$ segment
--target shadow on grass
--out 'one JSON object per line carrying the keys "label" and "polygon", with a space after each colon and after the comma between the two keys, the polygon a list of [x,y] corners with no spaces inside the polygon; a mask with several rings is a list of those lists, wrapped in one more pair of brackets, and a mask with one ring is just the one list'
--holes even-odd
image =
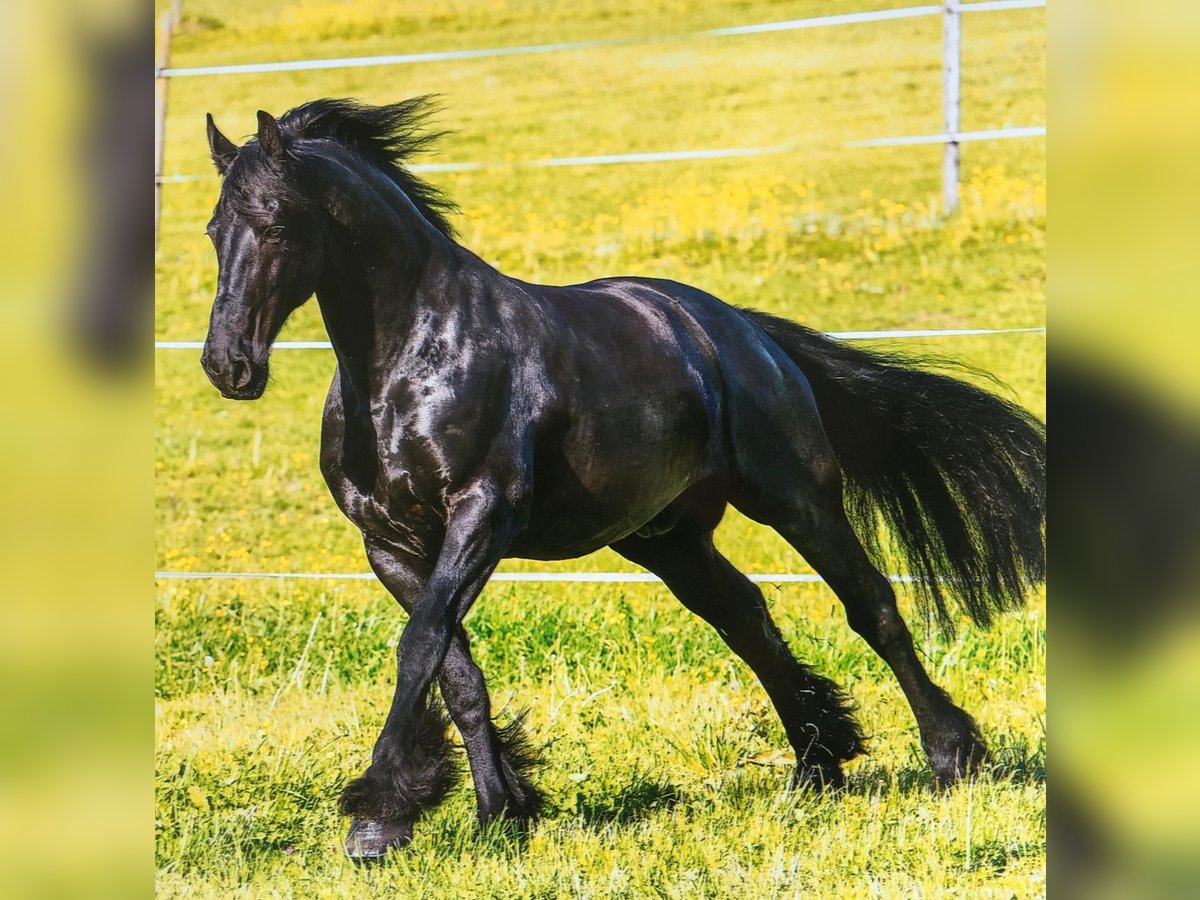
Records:
{"label": "shadow on grass", "polygon": [[[987,763],[979,776],[994,783],[1007,783],[1017,785],[1044,785],[1046,780],[1045,762],[1046,758],[1044,742],[1032,743],[1025,738],[1001,737],[992,740]],[[846,791],[856,794],[870,794],[895,790],[904,795],[934,790],[932,774],[923,755],[914,747],[904,765],[898,768],[890,768],[879,765],[864,766],[849,776]]]}
{"label": "shadow on grass", "polygon": [[[545,819],[575,819],[585,829],[600,830],[608,826],[622,826],[643,820],[657,812],[699,802],[700,798],[687,795],[672,781],[636,771],[624,786],[614,792],[603,791],[601,785],[582,785],[573,798],[563,797],[561,803],[546,811]],[[914,746],[904,764],[898,767],[871,764],[859,767],[848,779],[845,794],[865,795],[895,792],[905,795],[936,794],[928,764],[920,750]],[[1019,785],[1040,785],[1045,783],[1045,744],[1020,738],[993,738],[990,760],[981,777],[991,782]],[[466,840],[474,849],[506,854],[526,843],[536,825],[499,819]],[[717,789],[723,800],[736,803],[773,795],[779,787],[754,778],[732,778]],[[981,850],[972,865],[993,865],[992,857],[1019,855],[1034,851],[1000,847]],[[840,792],[819,795],[834,803]],[[753,773],[754,769],[744,769],[743,774]]]}
{"label": "shadow on grass", "polygon": [[867,795],[882,794],[894,792],[907,796],[916,793],[927,793],[933,790],[932,775],[927,765],[906,765],[899,768],[891,768],[879,765],[862,766],[847,778],[845,792],[849,794]]}
{"label": "shadow on grass", "polygon": [[989,765],[984,769],[994,781],[1006,781],[1016,784],[1046,784],[1046,749],[1044,740],[1033,744],[1026,738],[1003,737],[993,741],[990,753]]}
{"label": "shadow on grass", "polygon": [[473,822],[463,832],[463,846],[469,852],[482,852],[496,856],[511,857],[512,853],[525,847],[538,826],[537,822],[500,818],[489,822],[486,826],[480,827]]}
{"label": "shadow on grass", "polygon": [[1000,875],[1014,863],[1029,858],[1043,859],[1047,850],[1045,840],[1031,841],[1011,841],[992,839],[975,844],[969,849],[955,848],[952,852],[954,859],[964,871],[977,872],[984,872],[994,875]]}
{"label": "shadow on grass", "polygon": [[[573,798],[546,810],[541,821],[571,819],[577,820],[584,829],[599,830],[610,825],[624,825],[644,819],[657,811],[671,808],[686,799],[679,788],[671,782],[636,773],[626,785],[614,793],[601,793],[598,787],[587,793],[579,790]],[[499,818],[481,829],[465,830],[458,841],[473,852],[507,855],[517,848],[524,846],[539,826],[539,821],[528,823]]]}
{"label": "shadow on grass", "polygon": [[679,788],[671,782],[635,773],[630,783],[614,794],[590,795],[577,794],[575,812],[587,827],[596,828],[611,824],[623,825],[643,819],[657,811],[673,808],[685,798]]}
{"label": "shadow on grass", "polygon": [[609,794],[577,792],[572,800],[548,808],[541,819],[530,823],[501,819],[491,822],[483,828],[474,827],[459,829],[452,835],[444,835],[446,853],[450,856],[467,853],[510,858],[526,846],[541,824],[553,821],[574,820],[584,829],[598,831],[610,825],[622,826],[644,819],[657,811],[674,807],[686,798],[675,784],[636,773],[627,785],[615,793]]}

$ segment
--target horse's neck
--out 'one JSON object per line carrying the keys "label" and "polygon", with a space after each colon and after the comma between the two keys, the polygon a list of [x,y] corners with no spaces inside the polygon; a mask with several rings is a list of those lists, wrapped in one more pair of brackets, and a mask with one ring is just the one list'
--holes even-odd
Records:
{"label": "horse's neck", "polygon": [[371,377],[403,347],[416,322],[433,307],[453,300],[444,295],[462,256],[454,244],[434,229],[394,184],[369,183],[372,189],[367,196],[342,199],[353,212],[350,216],[332,216],[323,276],[317,291],[318,304],[341,368],[354,391],[367,400],[378,378]]}

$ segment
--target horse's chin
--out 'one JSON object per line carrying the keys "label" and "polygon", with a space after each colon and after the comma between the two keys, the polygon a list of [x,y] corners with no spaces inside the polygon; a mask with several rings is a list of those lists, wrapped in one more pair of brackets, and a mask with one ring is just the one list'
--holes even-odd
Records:
{"label": "horse's chin", "polygon": [[248,388],[233,390],[221,389],[220,392],[225,399],[244,401],[252,401],[261,398],[265,390],[265,381],[263,385],[257,386],[252,385]]}
{"label": "horse's chin", "polygon": [[268,369],[264,366],[253,370],[250,380],[246,384],[239,386],[232,385],[228,383],[219,383],[214,380],[214,384],[225,399],[245,401],[259,400],[265,391],[268,381]]}

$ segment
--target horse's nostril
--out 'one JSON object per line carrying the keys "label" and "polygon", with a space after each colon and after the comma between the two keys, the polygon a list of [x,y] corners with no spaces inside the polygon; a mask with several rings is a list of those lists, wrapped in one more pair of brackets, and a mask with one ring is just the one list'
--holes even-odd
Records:
{"label": "horse's nostril", "polygon": [[244,388],[249,384],[252,379],[252,369],[248,362],[239,360],[234,362],[234,388],[239,390]]}

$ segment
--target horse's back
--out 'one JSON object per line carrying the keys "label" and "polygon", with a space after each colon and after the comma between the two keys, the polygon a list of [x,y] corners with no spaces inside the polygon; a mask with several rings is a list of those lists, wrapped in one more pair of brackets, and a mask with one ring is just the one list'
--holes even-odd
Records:
{"label": "horse's back", "polygon": [[708,377],[718,380],[729,405],[727,413],[736,414],[736,405],[780,401],[791,407],[815,407],[811,389],[803,373],[789,355],[780,347],[751,319],[736,307],[694,286],[666,279],[632,278],[601,279],[574,287],[585,290],[608,294],[618,292],[660,309],[670,318],[681,323],[697,337],[697,344],[705,348],[705,356],[713,370]]}
{"label": "horse's back", "polygon": [[801,469],[822,473],[837,469],[837,463],[823,429],[811,386],[798,364],[755,323],[739,309],[693,286],[664,279],[605,279],[582,287],[594,290],[618,289],[641,296],[644,302],[661,306],[699,335],[709,363],[708,378],[719,390],[720,419],[716,424],[722,435],[721,473],[734,485],[752,483],[761,486]]}

